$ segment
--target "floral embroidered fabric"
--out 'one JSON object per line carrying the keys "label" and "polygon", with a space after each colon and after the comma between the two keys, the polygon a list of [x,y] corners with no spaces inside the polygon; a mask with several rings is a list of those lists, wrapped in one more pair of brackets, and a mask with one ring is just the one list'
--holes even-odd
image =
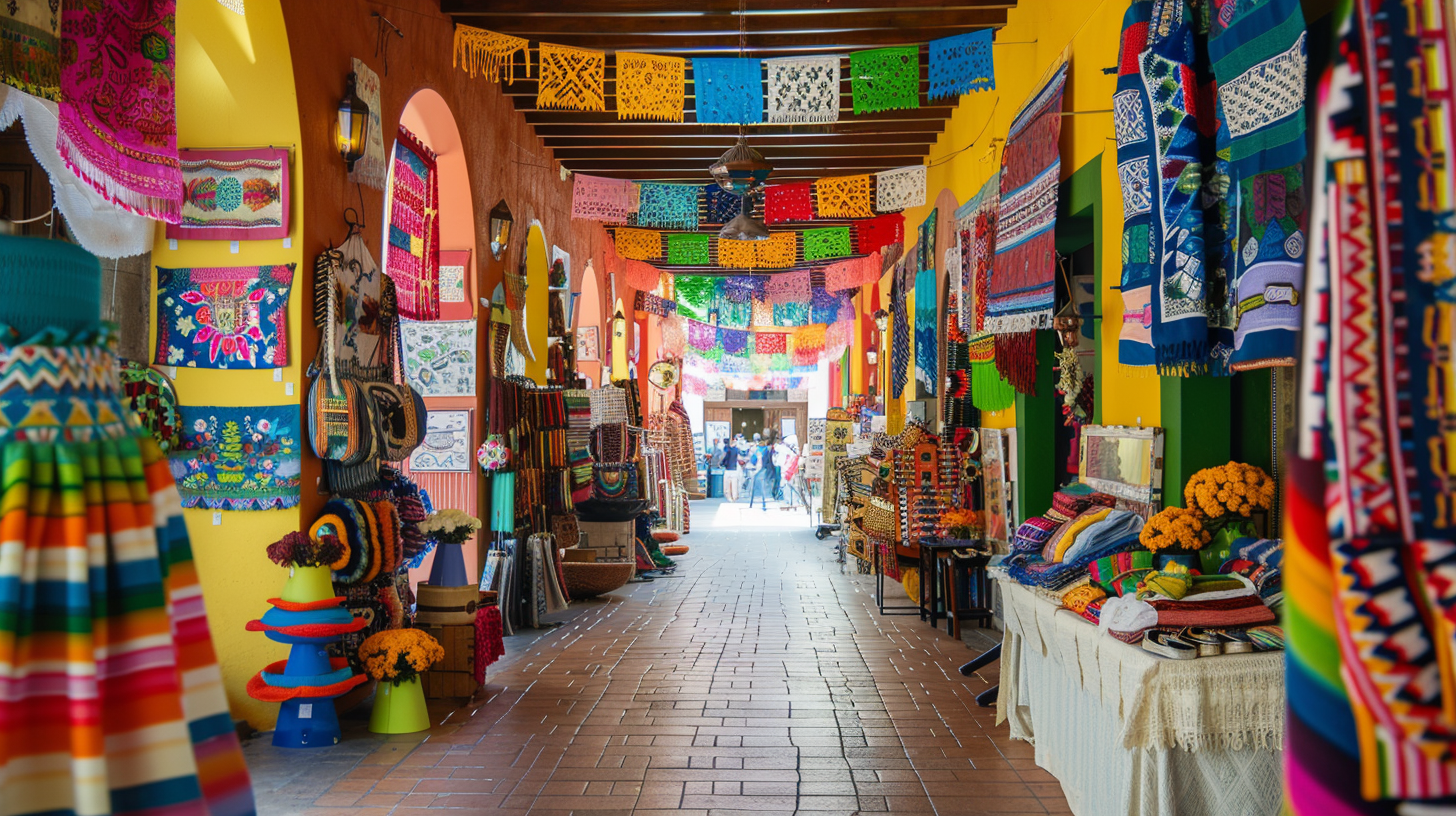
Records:
{"label": "floral embroidered fabric", "polygon": [[766,60],[769,93],[767,99],[768,121],[772,123],[825,123],[838,121],[840,104],[840,56],[804,57]]}
{"label": "floral embroidered fabric", "polygon": [[848,227],[831,227],[826,228],[807,230],[803,232],[804,248],[804,258],[806,262],[851,255],[850,232]]}
{"label": "floral embroidered fabric", "polygon": [[924,205],[926,196],[926,169],[924,165],[913,165],[877,173],[876,178],[876,209],[881,212],[891,212]]}
{"label": "floral embroidered fabric", "polygon": [[820,218],[871,218],[874,214],[871,206],[870,189],[871,185],[869,174],[860,175],[822,178],[814,183],[817,200],[817,213]]}
{"label": "floral embroidered fabric", "polygon": [[640,200],[636,223],[641,226],[672,229],[696,230],[698,226],[698,197],[699,189],[697,185],[672,184],[646,182],[639,184]]}
{"label": "floral embroidered fabric", "polygon": [[710,261],[710,243],[708,234],[692,234],[683,233],[667,235],[667,263],[678,265],[707,265]]}
{"label": "floral embroidered fabric", "polygon": [[616,55],[616,104],[620,120],[635,119],[682,122],[684,106],[686,62],[684,58],[618,51]]}
{"label": "floral embroidered fabric", "polygon": [[658,259],[662,257],[662,240],[659,231],[623,228],[616,230],[615,236],[616,252],[622,258],[638,260]]}
{"label": "floral embroidered fabric", "polygon": [[605,52],[552,44],[543,42],[539,47],[540,74],[537,103],[538,108],[589,111],[605,111],[604,79],[605,65]]}
{"label": "floral embroidered fabric", "polygon": [[595,220],[608,223],[619,223],[625,221],[629,213],[630,190],[636,185],[627,180],[596,177],[577,173],[574,177],[572,219]]}
{"label": "floral embroidered fabric", "polygon": [[928,98],[933,99],[961,95],[972,91],[995,90],[995,82],[992,52],[992,29],[983,29],[929,42],[929,73],[930,85]]}
{"label": "floral embroidered fabric", "polygon": [[700,124],[754,124],[763,122],[763,94],[761,61],[756,59],[738,58],[698,58],[693,60],[693,67],[696,121]]}
{"label": "floral embroidered fabric", "polygon": [[854,114],[858,114],[900,109],[919,108],[919,63],[918,46],[899,46],[855,52],[850,55],[850,66]]}
{"label": "floral embroidered fabric", "polygon": [[503,73],[507,82],[514,83],[515,53],[522,53],[525,58],[526,76],[531,74],[530,57],[527,39],[473,27],[457,24],[454,38],[452,66],[460,66],[472,79],[479,75],[492,82],[500,83]]}
{"label": "floral embroidered fabric", "polygon": [[812,195],[812,182],[797,182],[799,183],[771,185],[765,188],[764,203],[764,219],[766,224],[773,225],[788,222],[813,220],[814,214]]}

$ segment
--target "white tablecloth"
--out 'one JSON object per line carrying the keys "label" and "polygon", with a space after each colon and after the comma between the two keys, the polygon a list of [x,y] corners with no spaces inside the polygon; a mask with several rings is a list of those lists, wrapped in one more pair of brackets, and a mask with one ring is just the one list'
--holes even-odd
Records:
{"label": "white tablecloth", "polygon": [[1012,736],[1035,744],[1035,762],[1059,779],[1075,815],[1087,816],[1272,816],[1280,811],[1284,700],[1283,652],[1232,655],[1186,661],[1166,660],[1103,634],[1079,616],[1011,581],[1000,581],[1005,629],[1001,659],[998,722],[1009,722]]}

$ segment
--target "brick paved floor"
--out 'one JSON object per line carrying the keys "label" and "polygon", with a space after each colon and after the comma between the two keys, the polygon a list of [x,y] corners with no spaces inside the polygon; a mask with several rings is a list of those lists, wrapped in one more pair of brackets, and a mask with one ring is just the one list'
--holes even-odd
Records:
{"label": "brick paved floor", "polygon": [[264,813],[399,814],[446,807],[481,813],[536,814],[813,813],[1069,814],[1059,783],[1033,764],[1031,746],[1012,740],[972,698],[996,680],[994,666],[980,677],[962,678],[955,669],[975,653],[914,617],[881,617],[875,610],[870,577],[842,573],[829,542],[817,542],[798,514],[793,530],[769,527],[776,514],[747,516],[716,503],[695,504],[691,554],[680,559],[679,576],[627,587],[599,602],[576,604],[569,622],[532,640],[517,637],[502,667],[493,667],[485,693],[459,710],[438,709],[437,725],[427,734],[387,738],[366,735],[354,719],[341,746],[305,754],[274,749],[263,738],[249,742],[248,753]]}

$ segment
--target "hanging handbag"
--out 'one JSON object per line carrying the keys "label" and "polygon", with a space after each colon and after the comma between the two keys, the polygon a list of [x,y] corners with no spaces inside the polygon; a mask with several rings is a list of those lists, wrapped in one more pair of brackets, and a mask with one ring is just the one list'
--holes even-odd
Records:
{"label": "hanging handbag", "polygon": [[426,411],[423,399],[410,385],[401,383],[371,383],[362,384],[364,395],[374,408],[379,424],[380,456],[384,461],[399,462],[407,459],[422,441]]}
{"label": "hanging handbag", "polygon": [[328,365],[320,366],[318,357],[310,367],[309,375],[313,377],[308,398],[307,414],[312,449],[320,459],[354,465],[366,460],[375,449],[377,422],[356,380],[338,373],[333,354],[334,336],[338,304],[335,287],[328,282],[336,264],[337,250],[325,250],[316,264],[316,291],[322,290],[325,298],[323,325],[325,334],[318,353]]}
{"label": "hanging handbag", "polygon": [[593,498],[608,501],[637,501],[640,495],[637,463],[628,463],[601,463],[593,465]]}

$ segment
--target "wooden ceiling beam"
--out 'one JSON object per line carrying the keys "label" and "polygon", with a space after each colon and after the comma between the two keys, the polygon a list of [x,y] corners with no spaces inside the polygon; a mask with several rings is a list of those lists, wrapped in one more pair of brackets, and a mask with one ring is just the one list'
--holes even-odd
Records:
{"label": "wooden ceiling beam", "polygon": [[[659,158],[612,158],[569,159],[561,162],[574,171],[587,173],[616,170],[695,170],[706,177],[708,163],[696,159]],[[923,156],[907,154],[898,156],[804,158],[795,156],[782,156],[768,159],[775,168],[775,177],[779,169],[828,168],[855,168],[874,166],[883,169],[923,163]]]}
{"label": "wooden ceiling beam", "polygon": [[[723,151],[714,147],[685,147],[674,144],[665,145],[626,147],[577,146],[553,148],[553,156],[559,160],[612,158],[616,159],[650,161],[661,159],[692,159],[710,163],[722,155]],[[800,158],[827,157],[923,156],[928,154],[930,145],[881,145],[847,144],[846,145],[800,146],[781,148],[782,154]],[[775,148],[759,146],[770,163],[774,162]]]}
{"label": "wooden ceiling beam", "polygon": [[[833,149],[898,147],[912,150],[927,149],[936,142],[936,134],[925,134],[919,137],[913,135],[899,136],[877,136],[861,135],[839,139],[820,139],[812,141],[780,141],[757,139],[752,143],[756,148],[764,152],[783,151],[807,151]],[[559,155],[562,150],[620,151],[629,154],[633,151],[654,151],[665,145],[662,139],[626,139],[610,138],[602,139],[551,137],[542,141]],[[706,155],[720,155],[732,145],[720,141],[686,140],[675,137],[667,146],[674,149],[689,150]]]}
{"label": "wooden ceiling beam", "polygon": [[[790,56],[808,49],[824,52],[850,51],[873,47],[919,43],[980,29],[999,28],[1005,25],[1006,13],[1002,9],[977,12],[984,18],[984,23],[950,28],[918,27],[892,31],[885,29],[796,31],[761,33],[751,31],[744,52],[751,56],[766,56],[776,53]],[[619,32],[592,30],[584,26],[580,30],[543,35],[554,44],[610,51],[626,50],[675,55],[711,54],[734,55],[740,50],[738,32],[686,31],[655,35],[636,32]],[[502,26],[506,33],[538,41],[542,36],[524,33],[512,26]]]}
{"label": "wooden ceiling beam", "polygon": [[[561,137],[709,139],[720,140],[729,147],[735,142],[740,130],[738,125],[703,125],[692,123],[648,122],[634,120],[581,122],[572,118],[561,118],[556,123],[532,122],[536,135],[544,138]],[[743,128],[751,144],[757,144],[759,139],[804,139],[822,136],[847,136],[859,134],[895,135],[906,134],[938,134],[945,128],[945,119],[940,117],[931,118],[887,120],[864,116],[845,121],[814,125],[792,125],[776,124],[748,125]]]}
{"label": "wooden ceiling beam", "polygon": [[[680,0],[562,0],[545,6],[538,0],[440,0],[441,11],[468,23],[473,18],[536,16],[596,16],[680,15],[695,12],[706,14],[737,14],[739,7],[739,0],[694,0],[690,7]],[[967,8],[1014,8],[1015,0],[754,0],[747,13],[748,17],[773,16],[784,12],[805,14],[812,13],[839,15],[858,12],[879,13],[894,9],[915,10],[926,13]]]}
{"label": "wooden ceiling beam", "polygon": [[[572,124],[581,125],[613,125],[624,128],[630,128],[636,120],[620,121],[615,111],[597,112],[563,111],[554,110],[544,111],[525,111],[526,121],[532,125]],[[950,114],[953,109],[944,107],[923,107],[914,109],[889,111],[854,116],[855,122],[874,122],[883,127],[874,130],[894,130],[882,126],[899,123],[931,120],[943,122]],[[686,111],[684,123],[643,122],[642,125],[663,125],[680,130],[695,129],[701,126],[695,121],[695,111]],[[751,139],[757,129],[756,125],[747,125],[747,134]],[[738,125],[731,125],[736,134]]]}
{"label": "wooden ceiling beam", "polygon": [[740,17],[735,14],[692,14],[637,16],[600,16],[585,24],[581,16],[497,16],[487,28],[533,40],[556,42],[555,37],[564,34],[579,35],[585,32],[604,37],[630,35],[678,37],[724,34],[738,35],[740,19],[745,20],[748,37],[754,39],[765,34],[870,31],[881,31],[886,41],[908,41],[898,32],[920,29],[974,28],[994,24],[1005,16],[1005,7],[980,7],[960,10],[873,12],[857,14],[790,13]]}

